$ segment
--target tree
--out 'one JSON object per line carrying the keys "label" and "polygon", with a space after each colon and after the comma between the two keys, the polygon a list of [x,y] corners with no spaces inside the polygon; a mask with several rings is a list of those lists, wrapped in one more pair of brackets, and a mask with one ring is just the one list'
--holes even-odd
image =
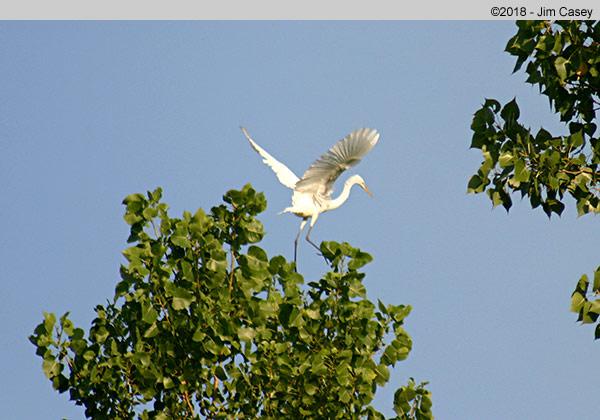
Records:
{"label": "tree", "polygon": [[[170,218],[167,205],[161,201],[161,190],[125,197],[125,220],[130,226],[129,247],[123,252],[128,264],[121,267],[113,301],[95,307],[96,316],[87,336],[82,328],[76,328],[67,313],[60,317],[47,313],[30,338],[43,360],[43,371],[58,392],[69,392],[70,400],[85,407],[85,416],[96,419],[239,418],[384,418],[370,404],[377,389],[388,381],[391,367],[408,356],[413,342],[402,326],[411,306],[376,304],[367,299],[360,268],[372,260],[370,255],[345,243],[323,242],[320,249],[331,268],[321,279],[304,285],[303,277],[281,255],[270,258],[256,245],[264,236],[263,226],[255,217],[267,207],[264,196],[247,185],[240,191],[230,190],[224,197],[225,204],[213,207],[208,215],[201,208],[194,214],[185,211],[182,218]],[[394,407],[398,419],[432,419],[430,393],[412,380],[395,392]]]}
{"label": "tree", "polygon": [[[560,216],[565,207],[564,201],[570,196],[575,201],[578,214],[600,213],[600,140],[597,133],[597,112],[600,106],[600,23],[588,21],[517,21],[518,31],[507,43],[506,52],[516,57],[515,73],[526,63],[527,82],[538,86],[541,93],[548,98],[551,107],[565,124],[568,134],[555,135],[540,127],[536,134],[519,122],[520,111],[515,98],[502,106],[495,99],[487,99],[481,108],[475,112],[471,127],[473,132],[471,147],[480,149],[484,159],[478,171],[468,181],[468,191],[474,193],[486,191],[494,206],[501,205],[508,211],[512,205],[511,192],[517,192],[528,198],[532,208],[541,208],[549,218],[554,213]],[[572,310],[580,315],[578,320],[584,323],[595,323],[600,313],[600,300],[590,297],[600,294],[600,266],[595,270],[591,293],[587,274],[581,277],[572,296]],[[596,339],[600,338],[600,323],[595,330]]]}

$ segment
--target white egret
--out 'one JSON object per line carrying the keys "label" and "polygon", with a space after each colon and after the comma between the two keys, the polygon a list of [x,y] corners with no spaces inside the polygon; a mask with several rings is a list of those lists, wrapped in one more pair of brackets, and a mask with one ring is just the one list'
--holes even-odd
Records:
{"label": "white egret", "polygon": [[379,134],[376,130],[367,128],[359,129],[351,133],[339,141],[309,167],[300,179],[291,170],[260,147],[250,136],[246,129],[241,127],[242,131],[254,150],[263,158],[263,162],[274,171],[279,181],[285,186],[293,190],[292,205],[284,209],[281,213],[292,213],[302,218],[299,231],[294,242],[294,262],[296,262],[298,240],[310,217],[310,226],[305,239],[319,251],[318,246],[310,240],[310,234],[320,214],[338,208],[348,199],[352,186],[358,185],[372,197],[361,175],[354,175],[347,179],[341,192],[337,198],[331,198],[333,184],[342,172],[358,163],[378,142]]}

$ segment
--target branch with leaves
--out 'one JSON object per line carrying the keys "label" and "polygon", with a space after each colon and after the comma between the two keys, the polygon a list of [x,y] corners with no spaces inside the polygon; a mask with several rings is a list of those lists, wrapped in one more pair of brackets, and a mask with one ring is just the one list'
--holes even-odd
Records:
{"label": "branch with leaves", "polygon": [[[508,211],[512,205],[511,193],[519,193],[521,197],[528,197],[532,208],[541,207],[549,218],[553,214],[561,215],[565,207],[565,199],[570,196],[575,202],[578,214],[600,213],[600,139],[597,133],[597,113],[600,100],[600,23],[591,21],[517,21],[518,31],[507,43],[506,51],[517,58],[514,73],[526,65],[527,82],[538,86],[540,92],[548,98],[551,107],[565,124],[569,134],[555,135],[542,128],[534,134],[519,121],[520,113],[516,98],[503,105],[493,99],[487,99],[481,108],[475,112],[471,126],[473,133],[471,147],[481,150],[484,161],[468,183],[468,192],[477,193],[486,192],[494,206],[501,205]],[[579,313],[579,320],[585,323],[595,322],[600,312],[600,300],[588,300],[588,276],[582,276],[573,295],[572,310]],[[600,325],[596,330],[596,338],[600,338]],[[594,292],[598,292],[594,281]]]}
{"label": "branch with leaves", "polygon": [[[59,392],[68,392],[71,400],[84,407],[88,418],[139,419],[198,418],[384,418],[371,404],[377,388],[388,383],[391,368],[408,356],[413,344],[403,325],[411,306],[373,303],[367,299],[361,269],[373,257],[345,243],[323,242],[320,248],[331,269],[320,279],[304,284],[304,280],[282,256],[269,257],[257,244],[264,236],[263,226],[255,216],[266,208],[265,198],[248,185],[239,191],[228,191],[222,204],[209,211],[185,212],[182,218],[170,218],[160,190],[127,196],[125,220],[130,226],[129,247],[123,253],[126,259],[112,302],[95,307],[97,315],[86,338],[83,328],[75,328],[66,314],[57,321],[55,314],[46,314],[30,338],[43,360],[43,371]],[[432,419],[430,392],[412,381],[398,392],[393,404],[399,419]]]}

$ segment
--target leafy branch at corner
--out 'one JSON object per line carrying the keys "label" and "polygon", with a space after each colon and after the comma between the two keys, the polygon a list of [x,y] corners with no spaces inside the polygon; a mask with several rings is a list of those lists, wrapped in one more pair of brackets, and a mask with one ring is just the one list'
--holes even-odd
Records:
{"label": "leafy branch at corner", "polygon": [[[345,243],[325,242],[320,247],[332,270],[319,279],[307,283],[281,255],[270,258],[255,244],[264,237],[263,226],[255,217],[266,208],[265,198],[247,185],[240,191],[229,191],[224,197],[225,203],[212,208],[209,214],[200,209],[194,214],[185,211],[182,218],[170,218],[167,205],[161,201],[162,190],[128,196],[124,201],[126,208],[125,220],[130,226],[129,247],[123,253],[126,259],[112,302],[94,308],[97,314],[87,335],[69,320],[68,313],[59,318],[47,312],[30,339],[43,359],[43,371],[58,392],[68,392],[71,400],[84,407],[88,418],[134,419],[205,418],[384,418],[371,404],[377,388],[389,382],[390,369],[408,356],[413,343],[402,325],[411,307],[369,302],[359,269],[373,259],[369,255]],[[395,392],[394,407],[398,419],[432,419],[430,393],[412,380]]]}
{"label": "leafy branch at corner", "polygon": [[[506,51],[517,58],[514,72],[519,71],[524,64],[528,83],[538,86],[541,93],[549,99],[550,105],[564,123],[568,134],[555,135],[542,128],[534,133],[519,121],[520,113],[516,98],[503,105],[493,99],[487,99],[481,109],[475,112],[471,127],[473,132],[471,147],[481,150],[483,157],[481,166],[468,182],[468,191],[472,193],[486,192],[494,206],[501,205],[508,211],[512,205],[511,193],[515,192],[529,199],[532,208],[541,208],[549,218],[553,213],[560,215],[565,207],[564,201],[570,196],[575,202],[578,214],[600,213],[600,140],[597,133],[597,112],[600,108],[600,23],[591,21],[517,21],[518,31],[508,42]],[[572,296],[572,310],[579,313],[579,322],[594,323],[600,314],[600,301],[588,299],[600,293],[600,266],[595,270],[593,286],[590,292],[588,277],[582,276]],[[595,338],[600,338],[600,323],[596,328]]]}

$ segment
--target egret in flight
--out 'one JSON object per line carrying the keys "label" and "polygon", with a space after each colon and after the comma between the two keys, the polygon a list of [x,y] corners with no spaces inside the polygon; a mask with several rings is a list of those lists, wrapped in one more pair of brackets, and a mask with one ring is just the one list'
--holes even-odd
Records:
{"label": "egret in flight", "polygon": [[319,251],[319,247],[310,239],[310,234],[320,214],[338,208],[348,199],[352,186],[358,185],[372,197],[361,175],[353,175],[346,180],[342,191],[336,199],[331,197],[334,183],[341,173],[358,163],[375,145],[379,139],[379,134],[375,129],[364,128],[356,130],[339,141],[309,167],[300,179],[287,167],[272,156],[258,145],[250,136],[246,129],[241,127],[245,136],[254,150],[263,158],[263,162],[274,171],[279,181],[285,186],[293,190],[292,205],[284,209],[281,213],[292,213],[303,219],[294,242],[294,262],[296,262],[298,240],[310,217],[310,226],[305,239]]}

